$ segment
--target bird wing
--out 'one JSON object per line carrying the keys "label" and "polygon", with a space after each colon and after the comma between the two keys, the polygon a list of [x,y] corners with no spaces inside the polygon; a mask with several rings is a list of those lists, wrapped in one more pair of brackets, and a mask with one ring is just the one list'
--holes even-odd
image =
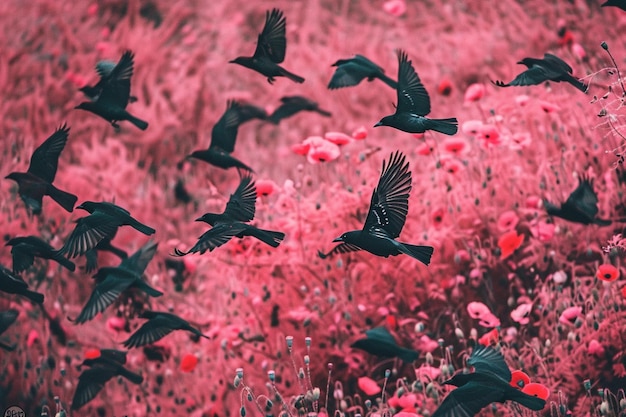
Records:
{"label": "bird wing", "polygon": [[384,69],[376,64],[365,56],[358,54],[357,53],[353,59],[354,62],[359,64],[361,66],[368,69],[371,72],[377,72],[384,73]]}
{"label": "bird wing", "polygon": [[214,126],[212,130],[210,148],[218,147],[225,151],[230,153],[234,151],[234,148],[238,131],[238,127],[240,123],[239,112],[239,103],[233,100],[229,100],[227,103],[227,108],[225,112]]}
{"label": "bird wing", "polygon": [[265,57],[277,64],[284,61],[286,50],[286,19],[281,10],[275,8],[266,12],[266,18],[265,25],[262,31],[259,35],[256,49],[254,53],[254,58],[258,58]]}
{"label": "bird wing", "polygon": [[68,137],[69,129],[65,123],[60,127],[33,152],[28,170],[28,172],[50,183],[54,180],[57,170],[59,157],[66,144]]}
{"label": "bird wing", "polygon": [[155,254],[157,249],[158,243],[151,240],[146,244],[129,257],[121,261],[120,267],[128,270],[139,275],[143,274],[148,265],[153,258]]}
{"label": "bird wing", "polygon": [[396,112],[401,113],[405,112],[412,113],[422,116],[429,114],[431,110],[429,95],[420,80],[406,53],[402,50],[398,50],[399,67],[398,74],[398,82],[397,93],[398,99]]}
{"label": "bird wing", "polygon": [[11,251],[12,257],[12,266],[14,273],[19,273],[27,269],[34,264],[34,255],[30,252],[21,247],[21,245],[17,245],[12,247]]}
{"label": "bird wing", "polygon": [[431,417],[473,417],[483,408],[489,404],[500,399],[502,393],[490,386],[474,382],[470,382],[450,392],[439,407]]}
{"label": "bird wing", "polygon": [[318,256],[323,259],[327,258],[327,257],[342,253],[346,253],[359,251],[362,249],[354,244],[346,243],[341,243],[333,248],[332,250],[325,254],[318,250]]}
{"label": "bird wing", "polygon": [[113,61],[107,60],[101,60],[96,64],[95,69],[101,79],[106,79],[110,76],[114,69],[117,64]]}
{"label": "bird wing", "polygon": [[128,349],[142,346],[152,344],[172,332],[174,329],[167,325],[167,320],[162,320],[157,317],[146,322],[122,344]]}
{"label": "bird wing", "polygon": [[134,66],[134,54],[130,51],[125,51],[120,59],[120,60],[110,72],[104,81],[102,92],[98,100],[102,100],[108,102],[113,103],[123,108],[127,106],[130,96],[130,80],[133,74]]}
{"label": "bird wing", "polygon": [[19,311],[15,309],[9,309],[0,313],[0,334],[2,334],[9,326],[15,322],[19,314]]}
{"label": "bird wing", "polygon": [[114,373],[108,368],[100,366],[88,369],[82,372],[79,378],[78,384],[71,405],[72,410],[76,410],[91,401],[103,388],[106,382],[114,376]]}
{"label": "bird wing", "polygon": [[133,282],[134,280],[122,277],[117,277],[113,274],[108,274],[105,279],[96,285],[89,299],[78,316],[75,320],[76,324],[84,323],[94,318],[97,314],[102,312],[108,307],[115,302],[122,292],[126,290]]}
{"label": "bird wing", "polygon": [[280,122],[280,120],[290,117],[297,113],[306,109],[309,104],[307,104],[307,100],[300,97],[292,97],[282,97],[281,100],[284,103],[274,110],[274,112],[268,117],[271,122],[276,124]]}
{"label": "bird wing", "polygon": [[590,180],[589,177],[583,176],[579,179],[579,186],[573,191],[564,204],[564,206],[570,207],[575,210],[591,219],[595,218],[599,210],[597,205],[598,201],[597,195],[593,188],[593,180]]}
{"label": "bird wing", "polygon": [[216,248],[223,245],[246,229],[247,224],[236,222],[231,223],[219,223],[199,237],[198,241],[187,253],[193,253],[198,252],[203,253],[207,250],[212,251]]}
{"label": "bird wing", "polygon": [[564,72],[572,74],[573,70],[569,65],[560,58],[554,55],[549,53],[544,53],[544,61],[550,68]]}
{"label": "bird wing", "polygon": [[550,78],[547,70],[542,66],[533,66],[516,76],[508,85],[513,86],[522,86],[537,85],[543,82],[548,80]]}
{"label": "bird wing", "polygon": [[257,197],[255,184],[250,175],[247,175],[242,178],[239,185],[235,191],[230,197],[223,214],[233,220],[244,222],[248,222],[254,219],[255,213],[256,198]]}
{"label": "bird wing", "polygon": [[119,219],[115,217],[99,211],[95,212],[87,216],[77,220],[76,226],[60,251],[62,254],[67,254],[69,258],[75,257],[83,254],[87,251],[94,248],[101,240],[115,233],[120,225]]}
{"label": "bird wing", "polygon": [[476,373],[489,374],[498,378],[502,379],[504,383],[509,383],[512,377],[511,373],[507,365],[501,352],[491,347],[485,347],[481,345],[475,348],[467,362],[467,364],[474,367]]}
{"label": "bird wing", "polygon": [[411,174],[408,162],[405,163],[405,157],[399,150],[391,155],[388,165],[384,160],[381,177],[378,184],[372,195],[370,207],[363,230],[370,231],[377,228],[381,228],[392,238],[398,237],[404,225],[408,211],[408,199],[411,188]]}
{"label": "bird wing", "polygon": [[354,86],[360,83],[367,75],[364,71],[362,71],[358,68],[357,64],[351,63],[346,63],[348,64],[341,65],[337,67],[328,85],[328,89],[336,89],[346,87]]}

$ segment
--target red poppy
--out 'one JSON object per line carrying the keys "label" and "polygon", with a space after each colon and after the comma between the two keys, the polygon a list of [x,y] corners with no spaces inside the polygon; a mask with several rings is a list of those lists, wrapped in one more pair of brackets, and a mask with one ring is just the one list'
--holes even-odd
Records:
{"label": "red poppy", "polygon": [[498,241],[498,246],[501,251],[500,259],[502,260],[507,258],[511,255],[520,247],[524,240],[524,235],[520,235],[514,230],[506,233],[501,236]]}
{"label": "red poppy", "polygon": [[462,139],[453,138],[449,138],[444,141],[444,150],[455,155],[459,155],[460,154],[465,150],[466,146],[466,142]]}
{"label": "red poppy", "polygon": [[433,150],[432,146],[426,143],[421,143],[416,150],[417,154],[424,156],[428,156],[428,155],[432,154]]}
{"label": "red poppy", "polygon": [[95,359],[101,356],[101,353],[99,349],[95,348],[91,349],[88,349],[85,353],[85,359]]}
{"label": "red poppy", "polygon": [[449,79],[445,78],[438,84],[437,90],[440,95],[447,96],[451,94],[452,90],[452,83]]}
{"label": "red poppy", "polygon": [[298,144],[292,145],[291,150],[296,154],[305,156],[308,153],[311,146],[307,144],[299,143],[301,144]]}
{"label": "red poppy", "polygon": [[597,278],[603,281],[609,282],[613,282],[619,278],[619,270],[614,266],[610,264],[603,264],[598,267],[596,274],[596,278]]}
{"label": "red poppy", "polygon": [[358,140],[362,140],[366,139],[367,135],[367,129],[363,126],[360,127],[353,131],[351,135],[353,139]]}
{"label": "red poppy", "polygon": [[273,181],[269,180],[257,180],[255,186],[256,184],[256,190],[257,196],[267,196],[271,194],[277,189],[276,185]]}
{"label": "red poppy", "polygon": [[563,46],[570,45],[574,42],[574,36],[573,34],[570,30],[566,29],[559,34],[560,35],[558,41],[559,46]]}
{"label": "red poppy", "polygon": [[475,102],[479,100],[484,96],[485,92],[485,88],[484,84],[480,83],[475,83],[470,85],[467,89],[465,93],[464,98],[465,103],[471,102]]}
{"label": "red poppy", "polygon": [[184,372],[189,372],[193,371],[198,363],[198,359],[196,355],[192,354],[187,354],[182,357],[180,368]]}
{"label": "red poppy", "polygon": [[522,392],[528,395],[535,396],[544,400],[547,400],[550,394],[549,389],[545,386],[541,384],[537,383],[529,383],[522,388]]}
{"label": "red poppy", "polygon": [[434,225],[437,227],[441,225],[445,212],[443,208],[438,208],[438,209],[434,211],[431,215],[431,219]]}
{"label": "red poppy", "polygon": [[489,346],[494,345],[499,342],[499,334],[498,330],[495,328],[490,331],[486,333],[478,339],[478,341],[481,345],[485,346]]}
{"label": "red poppy", "polygon": [[499,145],[501,141],[500,138],[500,134],[496,126],[491,124],[484,124],[479,128],[477,138],[481,140],[483,146],[487,147],[490,146],[495,146]]}
{"label": "red poppy", "polygon": [[512,377],[511,378],[510,385],[518,389],[522,389],[527,385],[530,383],[530,379],[528,375],[524,372],[520,370],[516,370],[511,373]]}
{"label": "red poppy", "polygon": [[398,324],[397,319],[394,315],[390,314],[388,314],[385,318],[387,326],[390,330],[394,331],[398,330]]}
{"label": "red poppy", "polygon": [[625,298],[626,300],[626,285],[621,288],[621,293],[624,299]]}
{"label": "red poppy", "polygon": [[345,145],[349,143],[353,140],[352,137],[340,132],[327,132],[324,136],[325,139],[335,144],[336,145],[341,146]]}

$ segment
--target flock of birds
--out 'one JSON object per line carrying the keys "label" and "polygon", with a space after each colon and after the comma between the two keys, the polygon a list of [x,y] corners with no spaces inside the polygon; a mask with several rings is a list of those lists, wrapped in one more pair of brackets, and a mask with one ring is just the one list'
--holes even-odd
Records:
{"label": "flock of birds", "polygon": [[[157,243],[150,241],[131,256],[111,243],[121,226],[129,226],[148,236],[155,233],[155,229],[138,221],[127,210],[113,203],[87,201],[76,207],[89,214],[79,219],[61,249],[57,250],[37,236],[12,237],[7,243],[11,248],[13,264],[11,269],[0,265],[0,291],[26,297],[33,303],[42,304],[45,295],[31,290],[20,274],[29,269],[37,258],[52,260],[71,271],[76,270],[72,258],[85,255],[87,272],[95,271],[93,292],[76,318],[71,319],[76,325],[86,323],[113,304],[123,292],[130,288],[138,289],[150,297],[161,297],[163,293],[149,285],[142,276],[157,250]],[[250,223],[254,218],[257,194],[251,168],[232,156],[238,128],[242,123],[257,118],[275,123],[300,111],[315,111],[327,117],[331,114],[301,95],[282,98],[282,104],[271,116],[255,106],[229,101],[225,112],[213,127],[209,149],[195,151],[188,156],[224,169],[235,168],[240,172],[240,183],[229,199],[222,213],[207,213],[196,219],[211,226],[187,252],[175,248],[174,256],[212,251],[235,237],[253,237],[276,249],[285,238],[285,233],[258,228]],[[378,183],[372,194],[369,210],[362,229],[346,232],[333,241],[339,244],[327,253],[319,252],[320,258],[362,250],[384,257],[406,254],[428,266],[434,250],[432,246],[412,245],[397,240],[405,224],[412,178],[405,155],[397,150],[384,162]],[[387,126],[411,133],[421,133],[431,130],[447,135],[456,135],[459,126],[456,118],[433,119],[425,117],[431,112],[429,96],[406,53],[400,50],[397,54],[399,67],[397,81],[386,76],[383,69],[362,55],[339,60],[332,65],[336,68],[327,88],[334,89],[354,86],[365,80],[379,79],[397,92],[396,112],[383,118],[374,126]],[[475,368],[475,373],[456,375],[446,383],[460,387],[450,393],[435,413],[436,417],[471,416],[493,401],[514,400],[535,411],[544,407],[546,401],[523,394],[507,386],[510,373],[500,353],[491,348],[475,348],[467,363]],[[64,123],[33,152],[27,172],[13,172],[5,177],[16,182],[19,194],[30,214],[41,215],[43,196],[48,196],[67,211],[72,213],[78,197],[54,186],[59,157],[67,142],[70,129]],[[88,100],[75,107],[91,112],[118,127],[118,122],[127,121],[145,131],[149,124],[126,111],[128,104],[138,100],[130,93],[134,62],[132,52],[125,51],[118,62],[102,61],[95,66],[100,80],[94,85],[80,88]],[[281,67],[286,52],[285,19],[282,11],[274,9],[266,13],[265,26],[259,35],[255,53],[250,57],[239,57],[231,61],[264,75],[271,85],[279,76],[301,84],[305,80]],[[89,367],[80,374],[71,408],[77,410],[92,400],[112,377],[121,376],[136,384],[142,383],[143,377],[126,369],[126,352],[113,349],[101,349],[98,356],[85,359],[82,365]],[[545,54],[544,59],[526,58],[519,62],[528,68],[508,83],[494,82],[499,87],[536,85],[547,81],[566,82],[586,93],[587,86],[572,76],[572,68],[555,55]],[[597,197],[590,179],[583,177],[579,185],[565,202],[559,206],[545,202],[548,214],[584,224],[609,225],[611,220],[598,219]],[[148,320],[122,344],[129,349],[153,344],[174,330],[187,330],[197,337],[207,337],[185,320],[167,311],[146,311],[139,317]],[[369,343],[355,343],[354,347],[384,355],[383,346],[395,343],[391,335],[371,330]],[[121,259],[120,265],[97,268],[97,251],[110,251]],[[18,318],[17,309],[0,312],[0,335]],[[418,356],[410,351],[401,353],[412,362]],[[0,348],[10,351],[16,346],[0,343]],[[491,387],[490,395],[484,396],[484,386]],[[371,347],[374,339],[380,342],[375,350]]]}

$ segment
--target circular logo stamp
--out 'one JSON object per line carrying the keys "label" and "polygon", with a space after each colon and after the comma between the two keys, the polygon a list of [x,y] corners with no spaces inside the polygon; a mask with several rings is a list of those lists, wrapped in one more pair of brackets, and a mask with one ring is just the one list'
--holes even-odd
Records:
{"label": "circular logo stamp", "polygon": [[25,413],[23,409],[18,406],[12,406],[8,408],[7,408],[2,416],[7,417],[25,417]]}

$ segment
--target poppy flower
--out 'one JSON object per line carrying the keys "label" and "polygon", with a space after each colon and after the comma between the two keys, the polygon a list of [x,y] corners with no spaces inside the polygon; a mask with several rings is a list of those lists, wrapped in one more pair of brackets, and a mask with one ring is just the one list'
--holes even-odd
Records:
{"label": "poppy flower", "polygon": [[352,142],[352,137],[340,132],[327,132],[324,136],[325,139],[335,144],[335,145],[342,146]]}
{"label": "poppy flower", "polygon": [[492,314],[488,307],[484,304],[480,302],[470,302],[467,306],[467,311],[471,318],[475,319],[479,319],[484,316],[488,314]]}
{"label": "poppy flower", "polygon": [[530,146],[532,142],[532,138],[529,132],[520,132],[513,134],[510,138],[509,147],[513,150],[521,150],[526,148]]}
{"label": "poppy flower", "polygon": [[549,389],[545,386],[541,384],[537,383],[529,383],[522,388],[522,392],[528,395],[535,396],[544,400],[547,400],[550,394]]}
{"label": "poppy flower", "polygon": [[613,282],[619,278],[619,270],[614,266],[610,264],[603,264],[598,267],[596,274],[596,278],[597,278],[603,281],[609,282]]}
{"label": "poppy flower", "polygon": [[198,363],[198,359],[196,355],[192,354],[188,354],[184,355],[181,361],[180,367],[181,371],[186,372],[192,372],[195,368]]}
{"label": "poppy flower", "polygon": [[417,147],[416,152],[418,155],[427,156],[433,153],[433,147],[426,143],[422,143]]}
{"label": "poppy flower", "polygon": [[520,247],[524,240],[524,235],[520,235],[514,230],[503,234],[499,239],[497,244],[501,251],[500,259],[503,260],[510,256]]}
{"label": "poppy flower", "polygon": [[307,144],[301,143],[300,144],[296,144],[291,146],[291,150],[296,154],[304,156],[308,153],[311,146]]}
{"label": "poppy flower", "polygon": [[455,174],[460,171],[463,167],[462,163],[456,159],[448,157],[444,157],[439,161],[441,165],[441,166],[444,170],[445,171],[451,174]]}
{"label": "poppy flower", "polygon": [[561,314],[559,318],[559,322],[563,324],[568,324],[570,325],[574,323],[577,318],[581,316],[582,312],[582,307],[574,306],[565,309]]}
{"label": "poppy flower", "polygon": [[394,331],[398,330],[398,324],[397,319],[393,314],[389,314],[387,315],[386,315],[385,319],[388,329]]}
{"label": "poppy flower", "polygon": [[31,329],[27,337],[27,347],[32,347],[33,344],[39,340],[39,335],[37,331],[33,329]]}
{"label": "poppy flower", "polygon": [[495,146],[499,145],[501,142],[500,138],[500,134],[496,126],[492,124],[483,124],[478,130],[477,137],[481,142],[484,147],[488,147]]}
{"label": "poppy flower", "polygon": [[530,101],[530,97],[527,95],[519,95],[514,98],[517,105],[521,107],[525,107],[528,103]]}
{"label": "poppy flower", "polygon": [[314,164],[322,162],[328,162],[336,159],[340,156],[340,151],[337,145],[334,145],[334,147],[324,147],[314,148],[310,149],[307,155],[307,159],[310,163]]}
{"label": "poppy flower", "polygon": [[84,357],[86,358],[84,359],[95,359],[101,356],[101,353],[99,349],[95,348],[91,349],[88,349],[85,353]]}
{"label": "poppy flower", "polygon": [[488,346],[495,345],[499,340],[499,334],[498,330],[495,328],[490,331],[486,333],[478,339],[478,343],[479,343],[484,346]]}
{"label": "poppy flower", "polygon": [[443,78],[440,82],[437,88],[437,90],[440,95],[447,96],[451,94],[452,90],[452,82],[447,78]]}
{"label": "poppy flower", "polygon": [[402,16],[406,11],[407,7],[404,0],[388,0],[383,5],[383,10],[393,16],[398,17]]}
{"label": "poppy flower", "polygon": [[538,239],[542,242],[546,242],[550,241],[553,237],[555,232],[556,226],[552,223],[548,223],[544,221],[541,221],[531,226],[531,232],[533,236]]}
{"label": "poppy flower", "polygon": [[258,197],[263,196],[268,196],[277,190],[277,186],[276,185],[273,181],[269,180],[257,180],[255,186],[256,184],[256,192]]}
{"label": "poppy flower", "polygon": [[509,231],[515,228],[519,221],[519,218],[515,212],[511,210],[503,212],[499,217],[497,224],[498,229],[502,232]]}
{"label": "poppy flower", "polygon": [[443,208],[437,208],[431,215],[431,220],[433,224],[435,227],[439,227],[442,223],[445,212]]}
{"label": "poppy flower", "polygon": [[[414,393],[409,393],[405,392],[402,396],[399,397],[395,395],[389,398],[388,401],[389,406],[397,410],[401,410],[410,408],[414,408],[417,406],[421,406],[421,402]],[[417,369],[416,374],[422,368]],[[438,368],[434,368],[438,370]]]}
{"label": "poppy flower", "polygon": [[564,46],[571,45],[574,41],[574,37],[573,33],[569,30],[564,28],[561,32],[560,30],[558,42],[559,46]]}
{"label": "poppy flower", "polygon": [[530,383],[530,379],[528,375],[524,372],[520,370],[515,370],[511,372],[511,378],[510,385],[514,387],[514,388],[521,389],[523,388]]}
{"label": "poppy flower", "polygon": [[420,380],[422,376],[426,376],[427,378],[431,380],[435,380],[439,378],[441,374],[441,370],[439,367],[435,367],[425,364],[422,365],[422,366],[415,371],[418,378]]}
{"label": "poppy flower", "polygon": [[381,392],[381,387],[372,379],[366,376],[358,378],[357,383],[359,388],[368,396],[372,396],[376,395]]}
{"label": "poppy flower", "polygon": [[596,339],[592,339],[589,343],[587,350],[588,355],[596,356],[597,357],[601,357],[605,355],[605,349],[601,343],[597,340]]}
{"label": "poppy flower", "polygon": [[477,136],[480,130],[483,125],[482,121],[478,120],[469,120],[465,122],[464,122],[461,127],[461,131],[465,134],[469,136]]}
{"label": "poppy flower", "polygon": [[353,139],[358,140],[362,140],[366,139],[367,135],[367,129],[363,126],[361,126],[353,131],[351,135]]}
{"label": "poppy flower", "polygon": [[496,327],[500,326],[501,323],[497,316],[491,313],[488,314],[483,316],[482,316],[479,321],[479,325],[483,326],[484,327]]}
{"label": "poppy flower", "polygon": [[475,83],[468,86],[465,92],[464,99],[465,104],[478,101],[485,96],[485,88],[484,84],[480,83]]}
{"label": "poppy flower", "polygon": [[447,138],[443,143],[444,149],[445,151],[458,156],[466,149],[466,141],[462,139],[454,138]]}
{"label": "poppy flower", "polygon": [[532,310],[532,303],[522,303],[515,309],[510,313],[511,318],[516,322],[522,325],[528,324],[530,320],[529,316]]}

